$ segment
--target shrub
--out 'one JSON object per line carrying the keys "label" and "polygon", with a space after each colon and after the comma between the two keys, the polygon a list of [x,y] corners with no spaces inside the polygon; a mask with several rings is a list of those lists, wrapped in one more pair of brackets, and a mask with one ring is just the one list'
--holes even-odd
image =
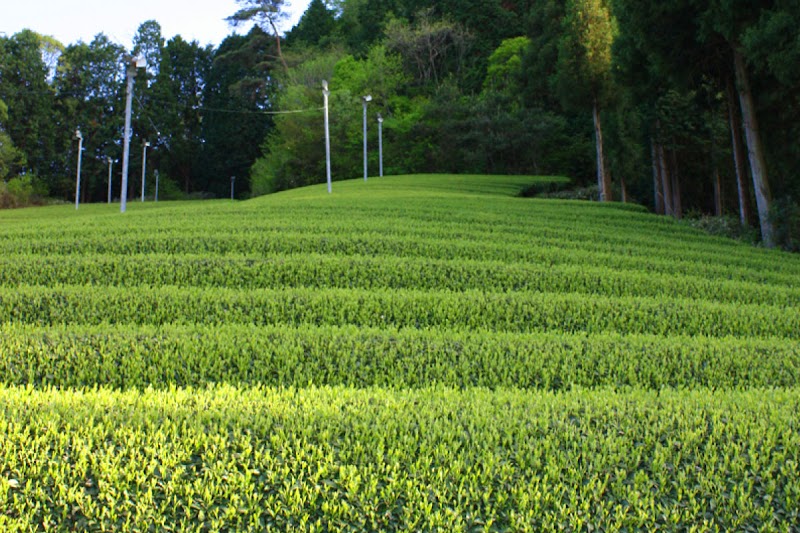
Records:
{"label": "shrub", "polygon": [[29,174],[21,176],[15,177],[7,182],[0,182],[0,208],[17,208],[39,203],[44,191],[39,190],[32,175]]}
{"label": "shrub", "polygon": [[790,198],[784,198],[774,202],[770,211],[770,219],[773,225],[774,231],[774,237],[776,245],[787,251],[794,252],[800,252],[800,205]]}
{"label": "shrub", "polygon": [[699,214],[695,216],[689,215],[685,220],[688,225],[701,230],[711,235],[725,237],[746,242],[753,244],[758,241],[758,233],[756,229],[746,225],[742,225],[739,219],[733,216],[728,215],[722,216],[711,216]]}

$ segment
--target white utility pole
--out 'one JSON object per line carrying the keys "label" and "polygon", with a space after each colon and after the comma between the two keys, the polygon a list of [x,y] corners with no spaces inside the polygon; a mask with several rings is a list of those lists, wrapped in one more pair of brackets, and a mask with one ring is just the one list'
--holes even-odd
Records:
{"label": "white utility pole", "polygon": [[326,158],[327,189],[329,194],[332,192],[331,177],[331,166],[330,143],[329,116],[329,106],[328,101],[330,93],[327,81],[322,80],[324,103],[324,122],[325,136]]}
{"label": "white utility pole", "polygon": [[234,189],[235,183],[235,176],[231,176],[231,200],[232,200],[236,199],[234,197],[235,187]]}
{"label": "white utility pole", "polygon": [[146,152],[148,147],[150,147],[150,142],[145,141],[143,147],[143,155],[142,170],[141,193],[141,202],[145,202],[145,192],[146,170]]}
{"label": "white utility pole", "polygon": [[155,176],[156,184],[154,200],[156,202],[158,202],[159,180],[159,172],[157,168],[154,172]]}
{"label": "white utility pole", "polygon": [[379,113],[377,118],[378,122],[379,140],[379,176],[383,177],[384,173],[383,168],[383,152],[382,133],[382,129],[383,119],[381,114]]}
{"label": "white utility pole", "polygon": [[131,131],[131,112],[132,104],[133,82],[135,76],[138,68],[146,68],[146,61],[142,58],[131,58],[128,65],[127,74],[126,109],[123,145],[123,161],[121,195],[121,213],[126,212],[127,200],[128,178],[129,154],[129,150]]}
{"label": "white utility pole", "polygon": [[111,204],[112,199],[112,180],[113,164],[113,160],[111,157],[107,157],[108,169],[108,182],[107,203]]}
{"label": "white utility pole", "polygon": [[364,169],[364,180],[367,181],[368,173],[368,153],[367,130],[367,108],[368,102],[372,101],[372,95],[367,95],[362,97],[363,111],[363,147]]}
{"label": "white utility pole", "polygon": [[82,152],[83,137],[80,130],[76,128],[75,134],[75,138],[79,141],[78,150],[77,169],[76,186],[75,205],[76,211],[79,207],[80,194],[81,174]]}

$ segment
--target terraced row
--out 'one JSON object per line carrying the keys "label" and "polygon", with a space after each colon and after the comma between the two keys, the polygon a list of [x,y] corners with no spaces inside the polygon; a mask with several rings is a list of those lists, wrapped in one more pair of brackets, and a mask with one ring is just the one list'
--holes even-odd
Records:
{"label": "terraced row", "polygon": [[797,391],[699,392],[574,392],[555,394],[538,392],[428,389],[419,391],[324,389],[242,389],[227,387],[134,392],[36,390],[0,387],[0,431],[4,436],[0,456],[4,471],[0,483],[0,528],[25,530],[35,523],[47,530],[302,530],[547,531],[562,530],[757,530],[790,531],[800,525],[800,434],[795,430],[800,401]]}
{"label": "terraced row", "polygon": [[719,302],[768,305],[791,308],[800,307],[800,286],[785,286],[677,275],[670,276],[632,271],[617,271],[607,267],[585,267],[567,264],[558,266],[506,262],[310,254],[266,257],[145,254],[115,256],[97,255],[19,255],[0,258],[0,287],[81,285],[123,287],[162,286],[251,289],[305,287],[309,288],[404,289],[441,291],[534,292],[575,293],[616,297],[655,297],[705,300]]}
{"label": "terraced row", "polygon": [[348,326],[224,325],[211,328],[199,325],[179,326],[170,325],[150,326],[113,325],[83,326],[70,324],[61,326],[0,325],[0,375],[4,384],[79,388],[95,384],[120,389],[167,388],[227,383],[245,386],[305,387],[312,383],[356,387],[424,388],[434,384],[462,389],[471,387],[506,388],[555,391],[574,388],[620,387],[661,390],[667,387],[685,389],[745,389],[753,387],[794,387],[800,379],[800,341],[641,335],[541,333],[519,334],[443,329],[418,330]]}
{"label": "terraced row", "polygon": [[201,324],[212,326],[227,324],[356,325],[363,327],[477,329],[495,332],[528,332],[603,333],[706,336],[713,337],[767,337],[789,339],[800,339],[800,308],[713,303],[681,299],[615,298],[577,294],[545,293],[490,293],[479,291],[456,293],[441,291],[330,289],[247,290],[159,287],[22,287],[15,289],[0,289],[0,318],[7,323],[47,325],[64,324],[86,325],[99,324]]}

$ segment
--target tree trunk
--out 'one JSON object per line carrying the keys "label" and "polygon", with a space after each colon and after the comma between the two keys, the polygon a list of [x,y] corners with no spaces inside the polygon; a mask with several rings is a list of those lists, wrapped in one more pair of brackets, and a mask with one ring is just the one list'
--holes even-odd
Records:
{"label": "tree trunk", "polygon": [[710,131],[710,160],[712,168],[712,176],[711,174],[714,194],[714,208],[716,217],[721,217],[723,214],[723,207],[722,186],[717,157],[716,142],[714,132]]}
{"label": "tree trunk", "polygon": [[651,154],[653,175],[654,197],[654,201],[656,213],[661,215],[665,214],[664,198],[663,193],[663,186],[660,162],[658,156],[658,150],[655,141],[651,138]]}
{"label": "tree trunk", "polygon": [[284,57],[282,53],[281,43],[281,39],[280,34],[272,17],[268,17],[269,23],[273,30],[276,40],[276,44],[278,56],[281,62],[284,69],[284,73],[288,74],[289,69]]}
{"label": "tree trunk", "polygon": [[740,221],[742,225],[749,225],[751,220],[751,210],[749,193],[749,189],[747,185],[747,173],[742,142],[741,132],[742,128],[740,119],[736,104],[736,92],[733,82],[729,77],[727,85],[727,91],[729,122],[732,140],[732,149],[736,176],[739,207]]}
{"label": "tree trunk", "polygon": [[602,128],[599,104],[595,96],[593,103],[593,115],[596,138],[597,166],[597,172],[598,184],[600,192],[600,201],[612,201],[611,183],[610,176],[606,170],[604,152]]}
{"label": "tree trunk", "polygon": [[738,91],[743,120],[743,124],[755,194],[763,243],[767,247],[774,247],[773,231],[769,216],[771,200],[771,193],[769,185],[765,158],[755,108],[744,58],[739,50],[733,45],[733,51]]}
{"label": "tree trunk", "polygon": [[619,179],[620,183],[622,198],[622,202],[627,204],[628,200],[628,194],[626,184],[624,177],[621,174]]}
{"label": "tree trunk", "polygon": [[680,184],[677,157],[676,153],[673,149],[670,153],[671,172],[670,173],[671,179],[672,197],[673,215],[678,219],[682,219],[682,208]]}
{"label": "tree trunk", "polygon": [[667,161],[666,151],[662,145],[658,145],[659,163],[662,178],[665,213],[668,216],[674,216],[675,212],[673,204],[672,183],[672,179]]}

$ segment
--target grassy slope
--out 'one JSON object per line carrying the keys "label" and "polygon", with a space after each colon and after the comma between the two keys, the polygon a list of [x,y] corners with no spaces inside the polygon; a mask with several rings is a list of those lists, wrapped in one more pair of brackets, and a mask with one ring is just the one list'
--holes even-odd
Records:
{"label": "grassy slope", "polygon": [[[162,521],[177,527],[296,528],[434,529],[587,527],[784,527],[798,523],[798,408],[800,265],[796,257],[711,237],[629,206],[531,200],[514,197],[533,177],[411,176],[336,183],[331,197],[321,185],[244,202],[131,204],[123,217],[116,206],[95,205],[0,212],[0,367],[5,385],[0,391],[1,469],[0,526],[38,522],[69,527],[122,528]],[[63,458],[58,464],[47,462],[55,449]],[[129,456],[127,467],[113,457]]]}

